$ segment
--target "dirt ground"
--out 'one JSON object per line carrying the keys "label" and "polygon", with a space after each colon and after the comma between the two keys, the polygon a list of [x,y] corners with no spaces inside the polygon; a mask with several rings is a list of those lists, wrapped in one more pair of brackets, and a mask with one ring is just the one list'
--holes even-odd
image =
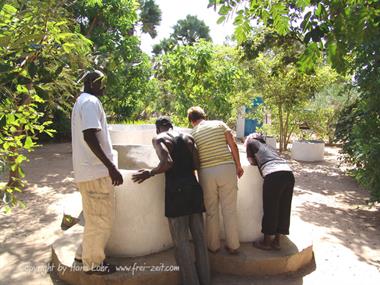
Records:
{"label": "dirt ground", "polygon": [[[282,284],[286,285],[349,284],[358,284],[363,285],[380,284],[380,205],[368,205],[369,197],[367,192],[359,187],[353,179],[345,175],[338,161],[338,148],[326,147],[325,162],[315,163],[304,163],[290,161],[296,177],[296,185],[294,194],[291,231],[310,234],[314,244],[315,264],[303,272],[305,276],[301,274],[285,276],[252,278],[219,275],[214,277],[212,285],[267,285]],[[65,285],[53,275],[46,273],[51,254],[50,246],[61,233],[60,225],[65,197],[76,190],[73,182],[71,158],[71,145],[67,143],[46,145],[33,153],[26,169],[29,186],[21,198],[28,204],[26,209],[15,209],[11,215],[0,214],[0,283],[5,285],[34,284],[42,285],[47,284]]]}

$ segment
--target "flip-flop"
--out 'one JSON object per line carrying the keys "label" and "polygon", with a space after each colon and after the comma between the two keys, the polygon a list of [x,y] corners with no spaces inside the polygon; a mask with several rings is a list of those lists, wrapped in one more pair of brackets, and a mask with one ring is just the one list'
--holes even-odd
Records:
{"label": "flip-flop", "polygon": [[79,222],[79,219],[66,214],[64,214],[61,223],[61,229],[64,231],[68,230],[70,228]]}
{"label": "flip-flop", "polygon": [[255,241],[251,244],[255,247],[259,249],[269,251],[273,250],[274,249],[270,246],[266,246],[264,245],[259,241]]}

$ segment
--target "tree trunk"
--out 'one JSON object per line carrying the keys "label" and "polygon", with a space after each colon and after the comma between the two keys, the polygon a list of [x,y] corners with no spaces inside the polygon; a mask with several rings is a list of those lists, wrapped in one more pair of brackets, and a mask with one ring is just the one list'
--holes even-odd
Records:
{"label": "tree trunk", "polygon": [[288,138],[289,130],[288,131],[289,127],[289,120],[290,112],[288,111],[286,115],[286,119],[284,129],[284,148],[285,152],[287,150],[288,142],[289,142]]}
{"label": "tree trunk", "polygon": [[[9,187],[19,187],[21,186],[19,170],[19,166],[15,166],[17,167],[13,170],[11,169],[10,168],[9,173],[7,185]],[[14,164],[15,162],[15,158],[13,157],[8,157],[8,162],[10,166]]]}
{"label": "tree trunk", "polygon": [[293,126],[289,132],[288,134],[287,141],[289,144],[290,137],[294,130],[295,126]]}
{"label": "tree trunk", "polygon": [[98,15],[99,14],[96,14],[93,19],[91,23],[87,32],[86,37],[88,38],[90,37],[93,30],[97,21]]}
{"label": "tree trunk", "polygon": [[279,134],[280,139],[279,146],[279,151],[281,152],[283,151],[284,141],[283,130],[284,132],[283,127],[283,119],[282,104],[281,104],[277,107],[279,107],[279,116],[280,132],[280,136]]}

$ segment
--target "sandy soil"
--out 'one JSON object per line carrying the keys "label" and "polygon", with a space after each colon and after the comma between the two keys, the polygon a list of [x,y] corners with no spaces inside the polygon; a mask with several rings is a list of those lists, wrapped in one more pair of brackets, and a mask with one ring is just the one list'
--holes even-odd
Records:
{"label": "sandy soil", "polygon": [[[287,285],[348,284],[359,284],[363,285],[380,284],[380,205],[368,205],[369,194],[357,185],[353,179],[345,175],[338,163],[338,148],[327,147],[325,155],[325,161],[320,163],[303,163],[291,161],[296,178],[291,231],[310,234],[314,244],[315,265],[303,272],[305,276],[301,274],[285,276],[254,278],[247,278],[219,275],[214,277],[213,285],[260,285],[283,284]],[[62,216],[64,200],[76,191],[72,178],[71,149],[70,143],[46,145],[33,153],[26,169],[29,186],[22,196],[27,205],[26,209],[15,209],[11,215],[0,214],[0,284],[8,285],[31,284],[54,284],[65,285],[52,274],[46,272],[51,253],[50,246],[61,233],[60,224]]]}

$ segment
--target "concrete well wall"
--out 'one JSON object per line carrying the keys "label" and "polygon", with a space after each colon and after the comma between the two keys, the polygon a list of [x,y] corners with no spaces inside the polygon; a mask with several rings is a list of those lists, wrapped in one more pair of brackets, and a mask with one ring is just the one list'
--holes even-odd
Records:
{"label": "concrete well wall", "polygon": [[[118,126],[118,130],[111,134],[114,149],[118,152],[118,163],[124,178],[124,184],[116,188],[116,216],[111,236],[107,246],[108,253],[112,256],[141,256],[161,251],[172,246],[167,220],[164,214],[164,175],[157,175],[140,184],[132,183],[131,176],[140,168],[151,168],[157,165],[158,159],[151,142],[154,132],[154,125],[145,126],[143,125],[138,128],[126,126],[124,130],[122,126]],[[240,153],[242,163],[245,173],[238,183],[238,198],[237,207],[240,241],[245,242],[252,241],[260,237],[262,212],[262,179],[257,168],[249,165],[245,153],[242,149]],[[220,233],[222,239],[224,236],[223,219],[221,214]]]}

